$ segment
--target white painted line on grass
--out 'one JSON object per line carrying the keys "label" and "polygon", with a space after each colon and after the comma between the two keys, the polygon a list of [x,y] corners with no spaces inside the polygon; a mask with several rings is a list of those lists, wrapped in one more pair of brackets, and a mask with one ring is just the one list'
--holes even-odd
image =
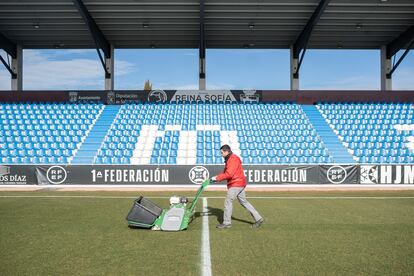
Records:
{"label": "white painted line on grass", "polygon": [[[139,197],[135,196],[92,196],[94,195],[88,196],[84,196],[70,195],[66,196],[62,195],[63,196],[57,195],[59,196],[47,195],[32,195],[34,196],[28,195],[9,195],[1,196],[0,194],[0,198],[76,198],[97,199],[135,199]],[[168,199],[171,197],[147,197],[145,198],[160,199]]]}
{"label": "white painted line on grass", "polygon": [[[199,185],[183,184],[168,185],[150,184],[144,184],[138,185],[130,184],[126,185],[96,184],[91,185],[85,184],[73,184],[69,185],[65,184],[55,185],[24,185],[0,185],[0,188],[8,189],[9,188],[20,188],[25,189],[29,188],[46,189],[54,189],[58,190],[68,188],[75,188],[89,189],[100,188],[130,188],[132,189],[137,188],[150,189],[154,188],[171,189],[177,188],[198,189]],[[394,188],[396,189],[401,188],[409,190],[414,190],[414,184],[339,184],[283,184],[252,184],[247,187],[252,190],[256,188],[278,188],[282,189],[287,188],[305,188],[310,191],[314,188],[334,188],[338,189],[347,188],[373,188],[373,190],[384,188]],[[207,189],[221,188],[226,189],[226,185],[212,184],[207,187]]]}
{"label": "white painted line on grass", "polygon": [[[359,196],[361,197],[355,196],[327,196],[325,197],[321,196],[317,197],[313,196],[309,196],[295,197],[296,196],[288,197],[284,197],[280,196],[279,198],[278,196],[260,197],[251,196],[246,198],[251,199],[280,199],[284,200],[285,199],[289,200],[293,199],[293,200],[314,199],[414,199],[414,197],[395,197],[389,196],[390,197],[369,196]],[[227,197],[225,197],[207,197],[210,199],[223,199]]]}
{"label": "white painted line on grass", "polygon": [[[414,199],[414,196],[382,196],[384,197],[376,196],[316,196],[294,196],[290,197],[284,196],[265,196],[263,197],[253,196],[248,197],[248,199],[270,199],[293,200],[316,199]],[[75,198],[98,199],[134,199],[138,196],[97,196],[89,195],[91,196],[71,195],[55,195],[57,196],[51,195],[0,195],[0,198]],[[155,199],[168,199],[171,197],[160,197],[150,196],[144,198]],[[204,197],[210,199],[225,199],[226,197],[219,196],[213,197]]]}
{"label": "white painted line on grass", "polygon": [[211,263],[210,243],[209,232],[208,209],[207,207],[208,205],[207,198],[203,196],[203,209],[202,230],[202,237],[201,258],[201,268],[202,276],[212,276]]}

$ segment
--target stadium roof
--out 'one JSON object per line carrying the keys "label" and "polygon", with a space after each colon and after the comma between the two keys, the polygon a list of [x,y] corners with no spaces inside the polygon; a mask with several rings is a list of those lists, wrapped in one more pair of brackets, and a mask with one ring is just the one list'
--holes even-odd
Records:
{"label": "stadium roof", "polygon": [[[307,48],[331,49],[341,48],[346,49],[377,49],[394,41],[405,32],[412,38],[414,31],[414,0],[332,0],[320,11],[320,15],[312,23],[312,17],[322,0],[260,0],[256,1],[216,0],[201,0],[204,4],[204,14],[205,44],[207,48],[288,48],[296,42],[307,25],[314,24]],[[117,48],[199,48],[200,38],[201,5],[199,0],[82,0],[87,12],[96,23],[96,27],[108,43],[112,44]],[[96,48],[94,39],[86,23],[85,17],[73,0],[18,0],[14,1],[0,0],[0,33],[13,43],[20,45],[24,48]]]}

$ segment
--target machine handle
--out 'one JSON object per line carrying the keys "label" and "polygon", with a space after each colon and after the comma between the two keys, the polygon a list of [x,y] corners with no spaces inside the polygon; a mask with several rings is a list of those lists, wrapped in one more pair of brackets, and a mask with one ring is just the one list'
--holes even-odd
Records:
{"label": "machine handle", "polygon": [[194,210],[197,202],[201,194],[204,190],[210,183],[210,180],[208,179],[204,181],[201,186],[198,190],[194,199],[191,204],[190,211],[190,213],[193,213]]}

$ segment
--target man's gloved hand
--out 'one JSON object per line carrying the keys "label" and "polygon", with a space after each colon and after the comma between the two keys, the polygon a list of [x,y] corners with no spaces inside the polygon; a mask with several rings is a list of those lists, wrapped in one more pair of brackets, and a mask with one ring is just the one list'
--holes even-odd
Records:
{"label": "man's gloved hand", "polygon": [[210,182],[215,183],[213,182],[217,182],[217,180],[216,176],[212,176],[214,177],[210,178]]}

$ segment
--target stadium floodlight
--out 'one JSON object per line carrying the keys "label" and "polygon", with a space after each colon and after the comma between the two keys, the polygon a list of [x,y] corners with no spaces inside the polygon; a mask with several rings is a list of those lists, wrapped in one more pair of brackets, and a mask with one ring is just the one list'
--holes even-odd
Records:
{"label": "stadium floodlight", "polygon": [[64,43],[60,42],[53,44],[53,46],[55,49],[59,49],[64,47],[66,45]]}
{"label": "stadium floodlight", "polygon": [[248,49],[253,47],[256,45],[254,43],[250,43],[248,44],[243,44],[243,48]]}

